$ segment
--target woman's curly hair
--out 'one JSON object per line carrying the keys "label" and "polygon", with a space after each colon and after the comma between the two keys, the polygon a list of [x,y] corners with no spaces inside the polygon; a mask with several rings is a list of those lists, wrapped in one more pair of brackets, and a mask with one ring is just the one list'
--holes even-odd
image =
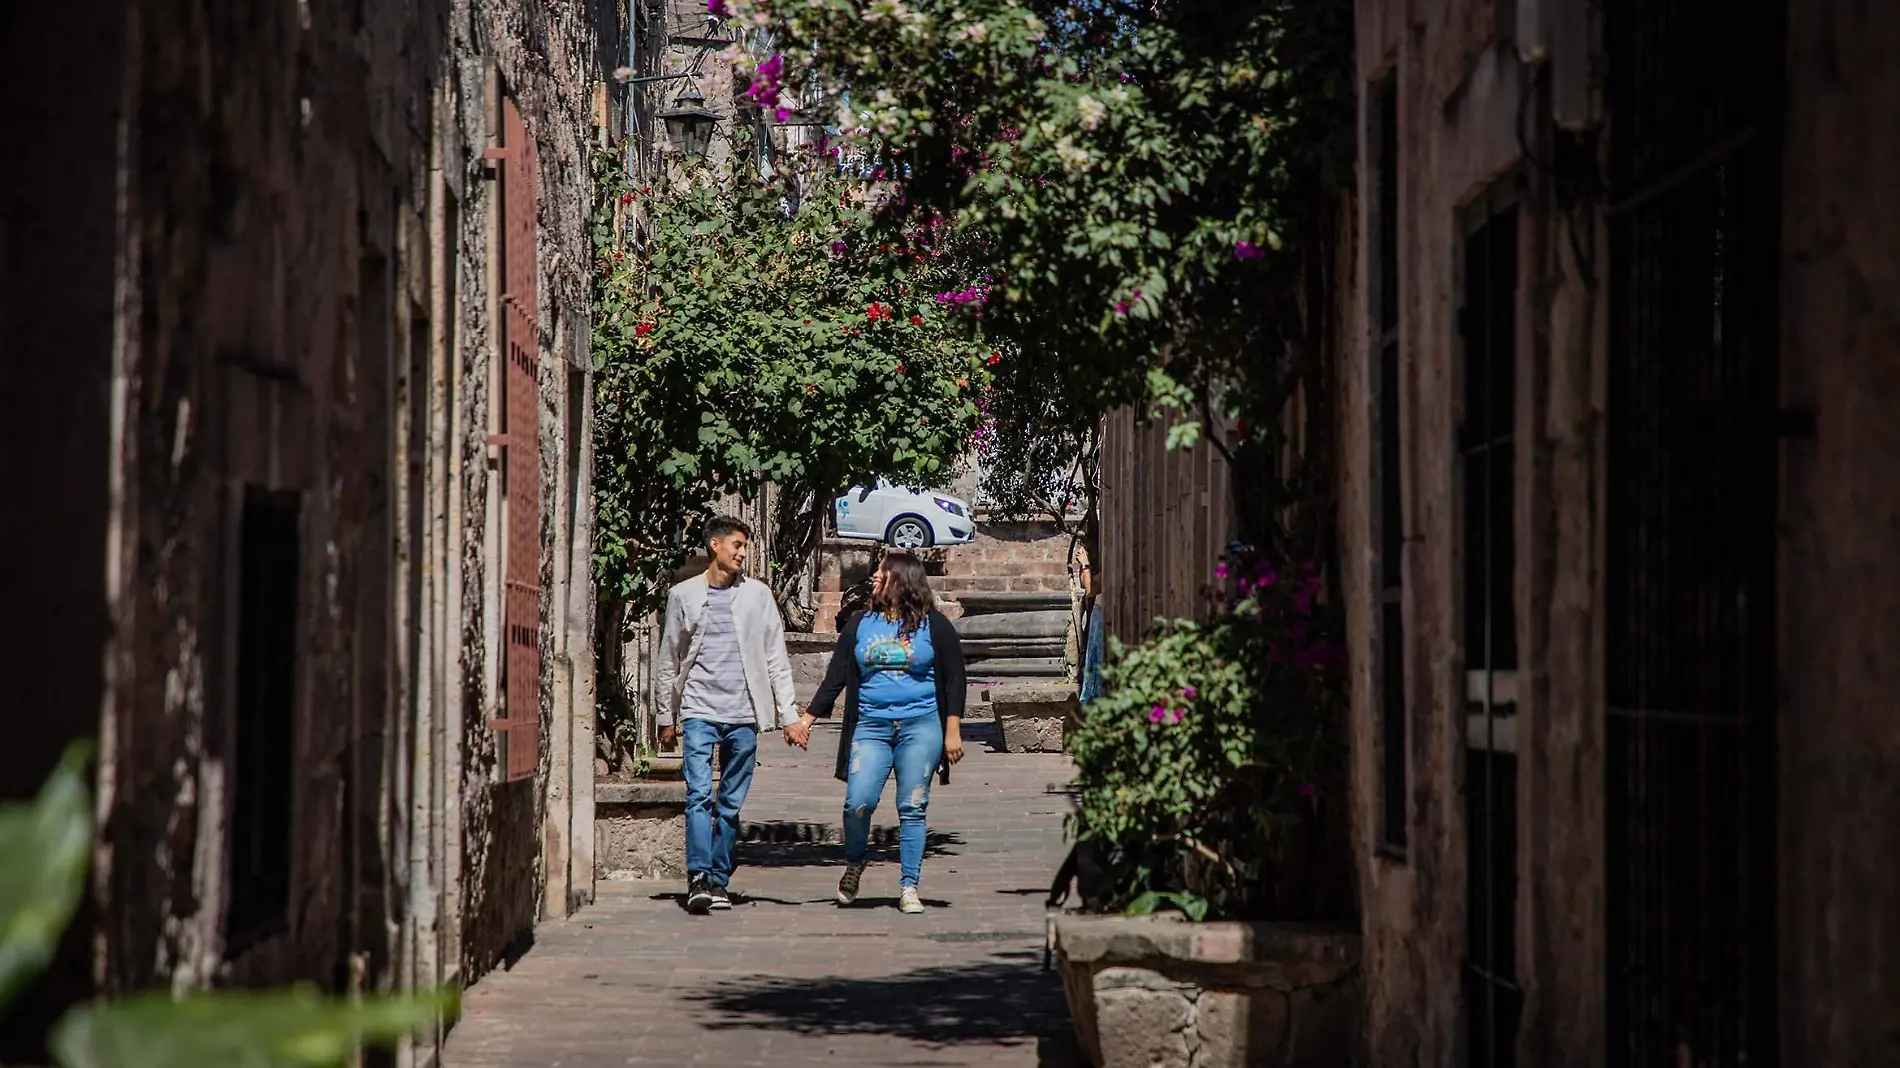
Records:
{"label": "woman's curly hair", "polygon": [[926,623],[936,604],[933,592],[928,584],[925,566],[918,558],[908,552],[892,551],[883,556],[880,567],[886,578],[883,592],[873,595],[870,605],[871,611],[886,618],[899,621],[901,633],[907,637],[918,632]]}

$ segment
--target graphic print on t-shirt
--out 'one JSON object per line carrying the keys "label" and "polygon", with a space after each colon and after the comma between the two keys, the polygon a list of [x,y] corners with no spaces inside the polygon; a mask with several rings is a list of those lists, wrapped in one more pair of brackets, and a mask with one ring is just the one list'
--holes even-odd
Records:
{"label": "graphic print on t-shirt", "polygon": [[873,614],[865,617],[859,625],[856,653],[862,679],[859,695],[860,712],[867,716],[896,719],[932,714],[936,711],[935,682],[935,652],[930,632],[924,626],[906,635],[901,622]]}
{"label": "graphic print on t-shirt", "polygon": [[912,657],[912,645],[909,635],[878,637],[869,642],[865,650],[865,664],[873,671],[899,671],[909,669]]}

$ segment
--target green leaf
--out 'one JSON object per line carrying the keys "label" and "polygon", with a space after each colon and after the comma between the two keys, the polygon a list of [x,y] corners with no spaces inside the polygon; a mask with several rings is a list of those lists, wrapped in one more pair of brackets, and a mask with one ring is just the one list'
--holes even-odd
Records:
{"label": "green leaf", "polygon": [[66,1068],[325,1068],[344,1064],[360,1045],[386,1046],[433,1027],[457,1011],[457,997],[451,992],[351,1001],[325,997],[306,987],[282,991],[226,991],[175,998],[168,992],[152,992],[113,1002],[91,1002],[71,1010],[56,1026],[49,1041],[57,1065]]}
{"label": "green leaf", "polygon": [[33,803],[0,806],[0,885],[0,1009],[7,1005],[51,960],[83,894],[92,845],[92,816],[86,772],[92,751],[91,743],[77,741],[67,748],[51,777],[43,784]]}

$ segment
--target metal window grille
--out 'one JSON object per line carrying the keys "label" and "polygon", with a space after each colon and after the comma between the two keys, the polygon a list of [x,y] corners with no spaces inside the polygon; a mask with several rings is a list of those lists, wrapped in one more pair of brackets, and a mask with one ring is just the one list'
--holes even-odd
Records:
{"label": "metal window grille", "polygon": [[1518,210],[1510,201],[1493,196],[1478,203],[1467,218],[1463,246],[1463,303],[1458,317],[1463,340],[1463,404],[1459,438],[1463,518],[1462,549],[1466,726],[1464,780],[1467,850],[1465,992],[1468,1064],[1482,1068],[1506,1068],[1515,1063],[1515,1037],[1523,993],[1515,978],[1517,761],[1515,751],[1517,645],[1514,588],[1515,388]]}
{"label": "metal window grille", "polygon": [[1606,835],[1609,1064],[1621,1066],[1765,1066],[1776,1062],[1774,862],[1774,595],[1776,310],[1779,148],[1775,117],[1781,66],[1781,4],[1755,0],[1725,5],[1685,0],[1623,0],[1607,9],[1612,127],[1612,253],[1606,505]]}
{"label": "metal window grille", "polygon": [[539,764],[541,635],[541,485],[538,356],[537,152],[514,99],[504,98],[502,119],[501,194],[504,289],[502,338],[506,364],[503,377],[503,476],[506,513],[504,555],[504,703],[499,742],[504,778],[513,781],[533,776]]}
{"label": "metal window grille", "polygon": [[1377,496],[1375,522],[1378,550],[1379,631],[1377,661],[1381,733],[1380,849],[1401,855],[1408,839],[1407,708],[1405,698],[1405,635],[1403,617],[1403,533],[1400,399],[1397,97],[1396,74],[1388,76],[1372,93],[1371,137],[1376,187],[1373,192],[1377,215],[1372,230],[1377,243],[1371,261],[1373,272],[1371,284],[1376,309],[1377,401],[1373,470]]}
{"label": "metal window grille", "polygon": [[299,493],[246,486],[243,494],[239,527],[239,582],[233,799],[230,847],[230,904],[226,918],[227,941],[236,947],[254,940],[283,922],[290,893],[291,844],[295,838],[292,816],[301,501]]}

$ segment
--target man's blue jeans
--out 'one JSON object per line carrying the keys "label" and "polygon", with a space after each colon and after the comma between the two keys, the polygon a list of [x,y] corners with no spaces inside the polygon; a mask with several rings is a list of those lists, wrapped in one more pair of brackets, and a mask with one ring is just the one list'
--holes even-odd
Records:
{"label": "man's blue jeans", "polygon": [[896,720],[866,717],[857,720],[852,740],[843,819],[846,861],[853,865],[865,861],[872,816],[887,780],[895,768],[900,830],[900,886],[918,886],[926,841],[926,812],[931,784],[943,752],[943,731],[940,719],[934,714]]}
{"label": "man's blue jeans", "polygon": [[[753,724],[729,724],[700,719],[687,719],[682,722],[683,771],[686,784],[686,860],[689,877],[703,873],[712,887],[727,887],[733,870],[733,850],[740,831],[740,812],[754,773],[758,730]],[[718,748],[722,769],[715,797],[713,786],[713,753]]]}

